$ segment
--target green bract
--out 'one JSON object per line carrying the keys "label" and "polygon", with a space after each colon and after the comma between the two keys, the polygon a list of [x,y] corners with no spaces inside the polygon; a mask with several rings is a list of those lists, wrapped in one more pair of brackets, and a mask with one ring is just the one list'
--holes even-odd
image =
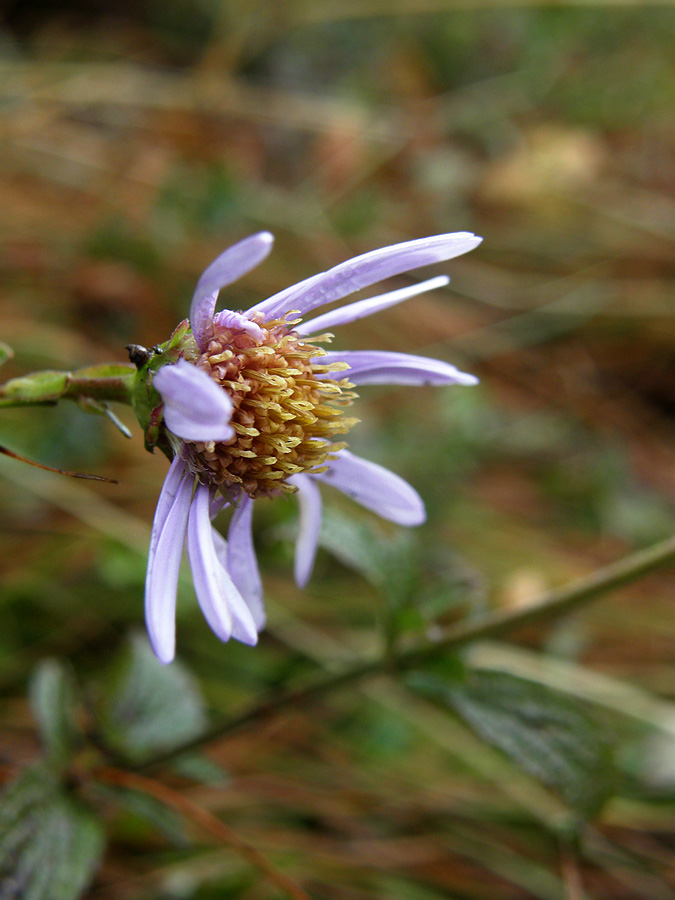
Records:
{"label": "green bract", "polygon": [[163,414],[162,416],[163,403],[161,397],[153,385],[154,376],[164,365],[176,363],[180,357],[185,355],[189,357],[198,355],[198,349],[191,332],[188,320],[184,320],[176,328],[168,341],[147,351],[147,361],[137,366],[131,393],[131,403],[143,431],[146,449],[153,451],[156,446],[171,460],[174,454],[162,429]]}

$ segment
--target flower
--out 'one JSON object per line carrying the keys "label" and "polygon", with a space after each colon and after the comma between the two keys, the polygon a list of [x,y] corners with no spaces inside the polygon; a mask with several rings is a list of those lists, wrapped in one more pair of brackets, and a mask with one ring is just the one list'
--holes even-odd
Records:
{"label": "flower", "polygon": [[[354,398],[353,387],[372,384],[430,385],[475,384],[477,380],[445,362],[407,354],[378,351],[327,351],[318,345],[330,341],[327,331],[448,283],[445,275],[334,309],[306,322],[301,319],[309,312],[390,277],[466,253],[478,245],[482,239],[465,232],[423,238],[366,253],[286,289],[244,311],[214,311],[220,290],[251,270],[268,255],[274,238],[265,231],[238,242],[218,257],[200,277],[192,301],[189,320],[168,345],[144,353],[154,361],[141,380],[143,397],[160,397],[147,421],[146,441],[174,454],[157,506],[150,544],[145,599],[147,627],[155,655],[166,664],[175,654],[175,607],[181,555],[186,542],[198,602],[211,628],[223,642],[233,638],[253,645],[265,622],[262,587],[250,529],[254,500],[295,491],[300,503],[300,524],[296,543],[294,574],[299,587],[309,580],[317,548],[321,511],[320,483],[328,483],[379,515],[404,526],[420,525],[426,517],[423,502],[415,490],[392,472],[352,454],[337,438],[358,421],[345,414]],[[226,541],[211,525],[212,518],[227,504],[234,509]]]}

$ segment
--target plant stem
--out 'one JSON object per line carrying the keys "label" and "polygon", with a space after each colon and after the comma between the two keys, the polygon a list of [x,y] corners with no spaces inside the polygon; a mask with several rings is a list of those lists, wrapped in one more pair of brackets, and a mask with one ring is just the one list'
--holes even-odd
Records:
{"label": "plant stem", "polygon": [[0,385],[0,407],[15,407],[41,405],[52,405],[63,399],[78,401],[89,401],[95,404],[104,404],[108,402],[117,402],[131,404],[135,373],[134,367],[126,364],[104,364],[71,371],[42,370],[12,379]]}
{"label": "plant stem", "polygon": [[636,580],[648,573],[675,560],[675,535],[647,549],[634,553],[583,578],[566,587],[548,592],[525,608],[499,610],[474,621],[462,622],[449,629],[440,640],[393,653],[385,659],[378,658],[362,662],[337,674],[322,678],[309,685],[272,696],[236,716],[217,723],[200,736],[144,762],[138,768],[145,770],[170,761],[188,751],[193,750],[234,731],[266,719],[289,707],[299,706],[312,699],[378,674],[391,670],[400,671],[414,668],[444,653],[456,651],[473,642],[501,635],[518,627],[565,614],[605,593]]}
{"label": "plant stem", "polygon": [[125,376],[95,378],[79,377],[75,374],[70,376],[64,398],[77,400],[84,397],[103,402],[116,402],[130,404],[131,385],[135,374],[131,372]]}

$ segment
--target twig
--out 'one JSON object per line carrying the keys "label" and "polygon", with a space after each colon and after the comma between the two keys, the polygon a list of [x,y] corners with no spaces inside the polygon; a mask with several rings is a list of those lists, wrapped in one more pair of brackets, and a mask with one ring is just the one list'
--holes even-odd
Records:
{"label": "twig", "polygon": [[242,839],[227,825],[214,815],[180,793],[153,779],[136,773],[108,767],[103,767],[95,771],[94,775],[99,781],[150,795],[166,806],[173,809],[220,843],[232,847],[236,853],[260,871],[281,890],[294,900],[312,900],[309,895],[284,873],[276,868],[254,847]]}
{"label": "twig", "polygon": [[634,581],[653,570],[675,560],[675,536],[642,551],[639,551],[601,569],[567,587],[549,592],[523,609],[499,610],[476,621],[464,622],[448,630],[440,640],[388,655],[386,659],[381,658],[365,661],[334,675],[323,678],[310,685],[273,696],[253,706],[239,715],[217,723],[200,736],[144,762],[138,769],[145,770],[174,759],[186,752],[195,749],[236,730],[264,720],[287,708],[299,706],[314,698],[380,673],[393,670],[398,671],[412,669],[446,652],[453,652],[473,642],[501,635],[518,627],[565,614],[607,592]]}

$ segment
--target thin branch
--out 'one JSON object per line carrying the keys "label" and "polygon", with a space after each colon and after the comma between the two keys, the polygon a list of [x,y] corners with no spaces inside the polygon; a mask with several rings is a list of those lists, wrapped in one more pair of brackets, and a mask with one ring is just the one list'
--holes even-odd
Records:
{"label": "thin branch", "polygon": [[178,792],[151,778],[134,773],[104,766],[93,773],[97,779],[108,784],[140,792],[152,796],[166,806],[173,809],[221,844],[231,847],[238,855],[260,871],[282,891],[294,900],[312,900],[309,895],[284,873],[276,868],[254,847],[242,839],[227,825],[214,815]]}
{"label": "thin branch", "polygon": [[567,587],[548,592],[525,608],[513,610],[498,610],[475,621],[463,622],[448,630],[440,640],[395,653],[384,659],[378,658],[360,663],[340,673],[323,678],[307,686],[272,696],[253,706],[239,715],[220,722],[198,737],[143,763],[139,768],[145,770],[174,759],[186,752],[203,746],[232,732],[264,720],[288,708],[295,707],[345,686],[387,671],[400,671],[414,668],[444,653],[454,652],[473,642],[502,635],[519,627],[566,614],[607,592],[637,580],[644,575],[675,560],[675,536],[644,550],[639,551],[601,569]]}

